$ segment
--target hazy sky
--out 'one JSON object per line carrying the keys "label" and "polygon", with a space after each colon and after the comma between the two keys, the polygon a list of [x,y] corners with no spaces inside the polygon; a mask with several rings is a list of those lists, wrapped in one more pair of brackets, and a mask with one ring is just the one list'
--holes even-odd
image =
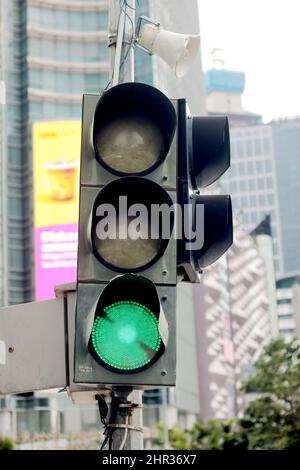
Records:
{"label": "hazy sky", "polygon": [[198,0],[199,4],[200,24],[200,30],[202,41],[202,56],[204,71],[212,66],[210,50],[217,47],[224,49],[225,65],[227,69],[244,71],[246,75],[246,87],[243,101],[244,107],[250,111],[257,112],[263,115],[265,121],[279,117],[300,115],[300,0]]}

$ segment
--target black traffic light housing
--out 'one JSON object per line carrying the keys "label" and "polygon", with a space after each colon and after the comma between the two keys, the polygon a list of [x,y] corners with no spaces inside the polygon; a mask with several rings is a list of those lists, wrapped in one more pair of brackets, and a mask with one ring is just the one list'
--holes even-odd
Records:
{"label": "black traffic light housing", "polygon": [[189,156],[190,174],[190,179],[192,187],[196,190],[210,185],[223,175],[230,165],[230,143],[228,117],[193,117],[188,121],[190,136],[188,152]]}
{"label": "black traffic light housing", "polygon": [[[230,152],[228,122],[226,118],[190,117],[187,112],[185,99],[170,100],[156,88],[139,83],[125,83],[112,88],[102,95],[84,95],[83,106],[80,189],[80,211],[78,257],[74,381],[78,383],[93,383],[104,388],[115,386],[129,386],[141,389],[175,385],[176,369],[176,287],[178,276],[190,282],[198,282],[202,269],[217,260],[232,245],[232,213],[230,196],[200,194],[200,189],[214,183],[230,165]],[[127,237],[135,214],[147,227],[137,238]],[[153,206],[165,207],[156,218],[152,213]],[[169,231],[167,237],[162,229],[168,214]],[[108,227],[111,214],[115,215],[115,223]],[[201,243],[193,244],[194,238],[199,239]],[[147,215],[142,219],[143,209]]]}
{"label": "black traffic light housing", "polygon": [[[188,205],[192,208],[187,214],[188,220],[187,224],[190,228],[190,237],[185,236],[178,241],[178,272],[184,280],[192,282],[199,282],[202,269],[213,263],[223,255],[233,243],[232,205],[230,196],[217,194],[201,195],[199,190],[216,182],[230,166],[230,143],[228,117],[193,117],[188,115],[185,100],[179,100],[179,113],[178,132],[179,136],[180,156],[178,160],[178,200],[181,207]],[[191,234],[196,234],[202,241],[201,245],[193,247]],[[202,217],[199,225],[197,218],[201,208]]]}
{"label": "black traffic light housing", "polygon": [[[136,388],[151,388],[155,386],[174,385],[176,373],[176,293],[177,271],[177,244],[175,236],[175,213],[170,211],[170,232],[168,237],[163,236],[162,229],[163,213],[154,222],[150,216],[148,236],[156,223],[156,238],[124,239],[120,234],[125,226],[128,231],[133,218],[128,210],[141,204],[149,215],[153,206],[163,205],[169,210],[177,201],[177,160],[178,156],[177,129],[177,100],[171,101],[160,91],[150,86],[138,83],[125,83],[112,88],[102,95],[84,95],[83,108],[80,189],[80,209],[78,259],[74,382],[80,383],[93,383],[105,388],[113,386],[132,386]],[[105,232],[110,211],[116,215],[116,237],[100,238],[99,234]],[[126,207],[122,205],[125,197]]]}

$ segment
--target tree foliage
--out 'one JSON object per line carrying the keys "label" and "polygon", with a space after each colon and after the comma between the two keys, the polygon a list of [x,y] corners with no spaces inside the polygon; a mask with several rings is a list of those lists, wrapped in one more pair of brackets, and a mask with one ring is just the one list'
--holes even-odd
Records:
{"label": "tree foliage", "polygon": [[246,380],[242,387],[243,392],[257,397],[252,399],[246,409],[242,418],[224,422],[216,419],[205,422],[196,422],[190,430],[182,431],[178,426],[169,430],[169,439],[171,446],[175,449],[220,450],[239,449],[300,449],[300,340],[295,340],[287,345],[282,338],[275,338],[264,350],[255,365],[254,374]]}
{"label": "tree foliage", "polygon": [[244,392],[258,394],[258,398],[250,402],[240,422],[241,427],[247,432],[250,449],[277,449],[300,448],[300,357],[299,353],[300,342],[296,340],[288,344],[281,338],[277,338],[267,346],[255,365],[255,373],[243,385]]}
{"label": "tree foliage", "polygon": [[174,428],[169,431],[169,439],[172,446],[175,449],[204,450],[222,450],[243,449],[247,449],[247,440],[246,436],[239,428],[234,420],[230,420],[225,423],[219,420],[213,419],[204,422],[196,422],[191,429],[182,433],[179,428]]}
{"label": "tree foliage", "polygon": [[0,435],[0,450],[13,450],[14,447],[12,439],[8,437],[4,437]]}

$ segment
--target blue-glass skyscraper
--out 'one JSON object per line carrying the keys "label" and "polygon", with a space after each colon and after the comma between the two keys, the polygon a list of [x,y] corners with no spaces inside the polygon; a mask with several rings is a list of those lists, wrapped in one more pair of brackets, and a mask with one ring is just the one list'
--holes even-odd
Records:
{"label": "blue-glass skyscraper", "polygon": [[[0,79],[6,83],[6,105],[1,105],[1,123],[0,142],[1,162],[0,185],[1,189],[0,224],[1,228],[0,255],[0,305],[14,304],[33,300],[34,296],[33,207],[32,195],[33,191],[32,164],[32,136],[31,131],[33,122],[43,120],[81,119],[81,102],[83,93],[99,93],[109,82],[109,51],[107,45],[108,17],[108,2],[101,0],[86,1],[72,0],[0,0]],[[136,57],[136,80],[152,84],[153,78],[151,57],[137,50]],[[148,0],[140,0],[137,6],[140,14],[149,15]]]}

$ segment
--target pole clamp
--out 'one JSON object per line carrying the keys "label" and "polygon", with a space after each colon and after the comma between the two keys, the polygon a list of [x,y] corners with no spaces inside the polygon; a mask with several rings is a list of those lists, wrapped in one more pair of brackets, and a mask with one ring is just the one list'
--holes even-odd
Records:
{"label": "pole clamp", "polygon": [[142,427],[132,426],[133,425],[119,424],[109,424],[106,426],[110,428],[121,429],[126,429],[134,431],[143,433],[144,431]]}
{"label": "pole clamp", "polygon": [[[115,33],[108,35],[108,47],[111,47],[116,45],[117,41],[117,34]],[[129,46],[132,45],[132,34],[126,34],[124,38],[123,39],[123,45]]]}

